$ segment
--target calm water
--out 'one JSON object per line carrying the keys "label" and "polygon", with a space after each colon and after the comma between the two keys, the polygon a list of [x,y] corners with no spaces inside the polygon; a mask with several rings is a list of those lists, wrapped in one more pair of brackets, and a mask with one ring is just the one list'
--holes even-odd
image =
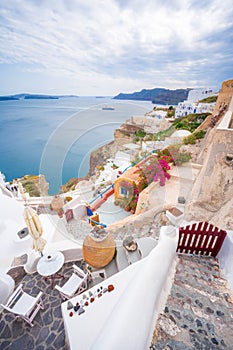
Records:
{"label": "calm water", "polygon": [[[151,102],[131,101],[118,101],[108,98],[80,97],[78,98],[66,98],[55,100],[34,100],[0,101],[0,171],[4,173],[8,181],[26,174],[44,174],[49,184],[49,190],[51,194],[57,193],[61,185],[71,178],[85,176],[89,169],[90,152],[113,139],[114,130],[128,118],[133,115],[143,115],[154,107]],[[113,106],[115,110],[102,110],[102,106]]]}

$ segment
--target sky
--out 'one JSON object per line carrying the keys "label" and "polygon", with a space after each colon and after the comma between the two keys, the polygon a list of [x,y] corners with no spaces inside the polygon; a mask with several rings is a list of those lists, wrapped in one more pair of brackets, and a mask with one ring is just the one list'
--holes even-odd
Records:
{"label": "sky", "polygon": [[0,95],[6,95],[25,92],[30,93],[90,95],[114,96],[121,92],[130,92],[159,87],[172,89],[210,87],[219,89],[224,80],[233,79],[233,9],[232,0],[126,0],[9,0],[0,2]]}

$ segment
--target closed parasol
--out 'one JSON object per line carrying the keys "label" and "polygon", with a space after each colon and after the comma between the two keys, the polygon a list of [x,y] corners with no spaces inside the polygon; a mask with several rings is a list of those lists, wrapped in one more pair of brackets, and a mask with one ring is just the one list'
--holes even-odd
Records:
{"label": "closed parasol", "polygon": [[46,243],[46,240],[42,238],[43,229],[38,215],[35,210],[28,206],[26,206],[25,209],[24,214],[24,218],[28,228],[30,234],[33,240],[33,249],[37,251],[42,253],[43,250]]}

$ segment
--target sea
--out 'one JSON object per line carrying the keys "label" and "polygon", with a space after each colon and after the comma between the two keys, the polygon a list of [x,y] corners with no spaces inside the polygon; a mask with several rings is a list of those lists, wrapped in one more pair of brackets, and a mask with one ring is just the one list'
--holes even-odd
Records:
{"label": "sea", "polygon": [[[49,194],[53,195],[59,192],[60,186],[73,177],[84,177],[89,170],[90,153],[94,150],[114,139],[114,132],[124,121],[132,116],[141,116],[153,109],[154,105],[149,101],[130,101],[116,100],[111,97],[70,97],[55,99],[24,99],[8,101],[0,101],[0,170],[5,176],[7,181],[27,175],[34,175],[43,174],[49,184]],[[103,107],[112,107],[113,109],[102,110]]]}

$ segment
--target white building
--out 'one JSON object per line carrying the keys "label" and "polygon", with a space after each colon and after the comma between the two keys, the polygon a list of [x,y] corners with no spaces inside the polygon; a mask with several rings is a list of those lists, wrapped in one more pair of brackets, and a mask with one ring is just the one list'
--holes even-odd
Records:
{"label": "white building", "polygon": [[189,102],[197,102],[210,96],[216,95],[217,94],[213,89],[209,88],[203,88],[205,89],[200,88],[198,89],[194,89],[189,92],[188,99]]}
{"label": "white building", "polygon": [[189,92],[188,99],[185,101],[179,103],[176,109],[175,114],[175,118],[186,116],[189,114],[194,113],[192,114],[198,113],[196,114],[203,113],[213,113],[214,108],[216,103],[199,103],[199,101],[210,96],[214,96],[218,94],[212,89],[194,89]]}

